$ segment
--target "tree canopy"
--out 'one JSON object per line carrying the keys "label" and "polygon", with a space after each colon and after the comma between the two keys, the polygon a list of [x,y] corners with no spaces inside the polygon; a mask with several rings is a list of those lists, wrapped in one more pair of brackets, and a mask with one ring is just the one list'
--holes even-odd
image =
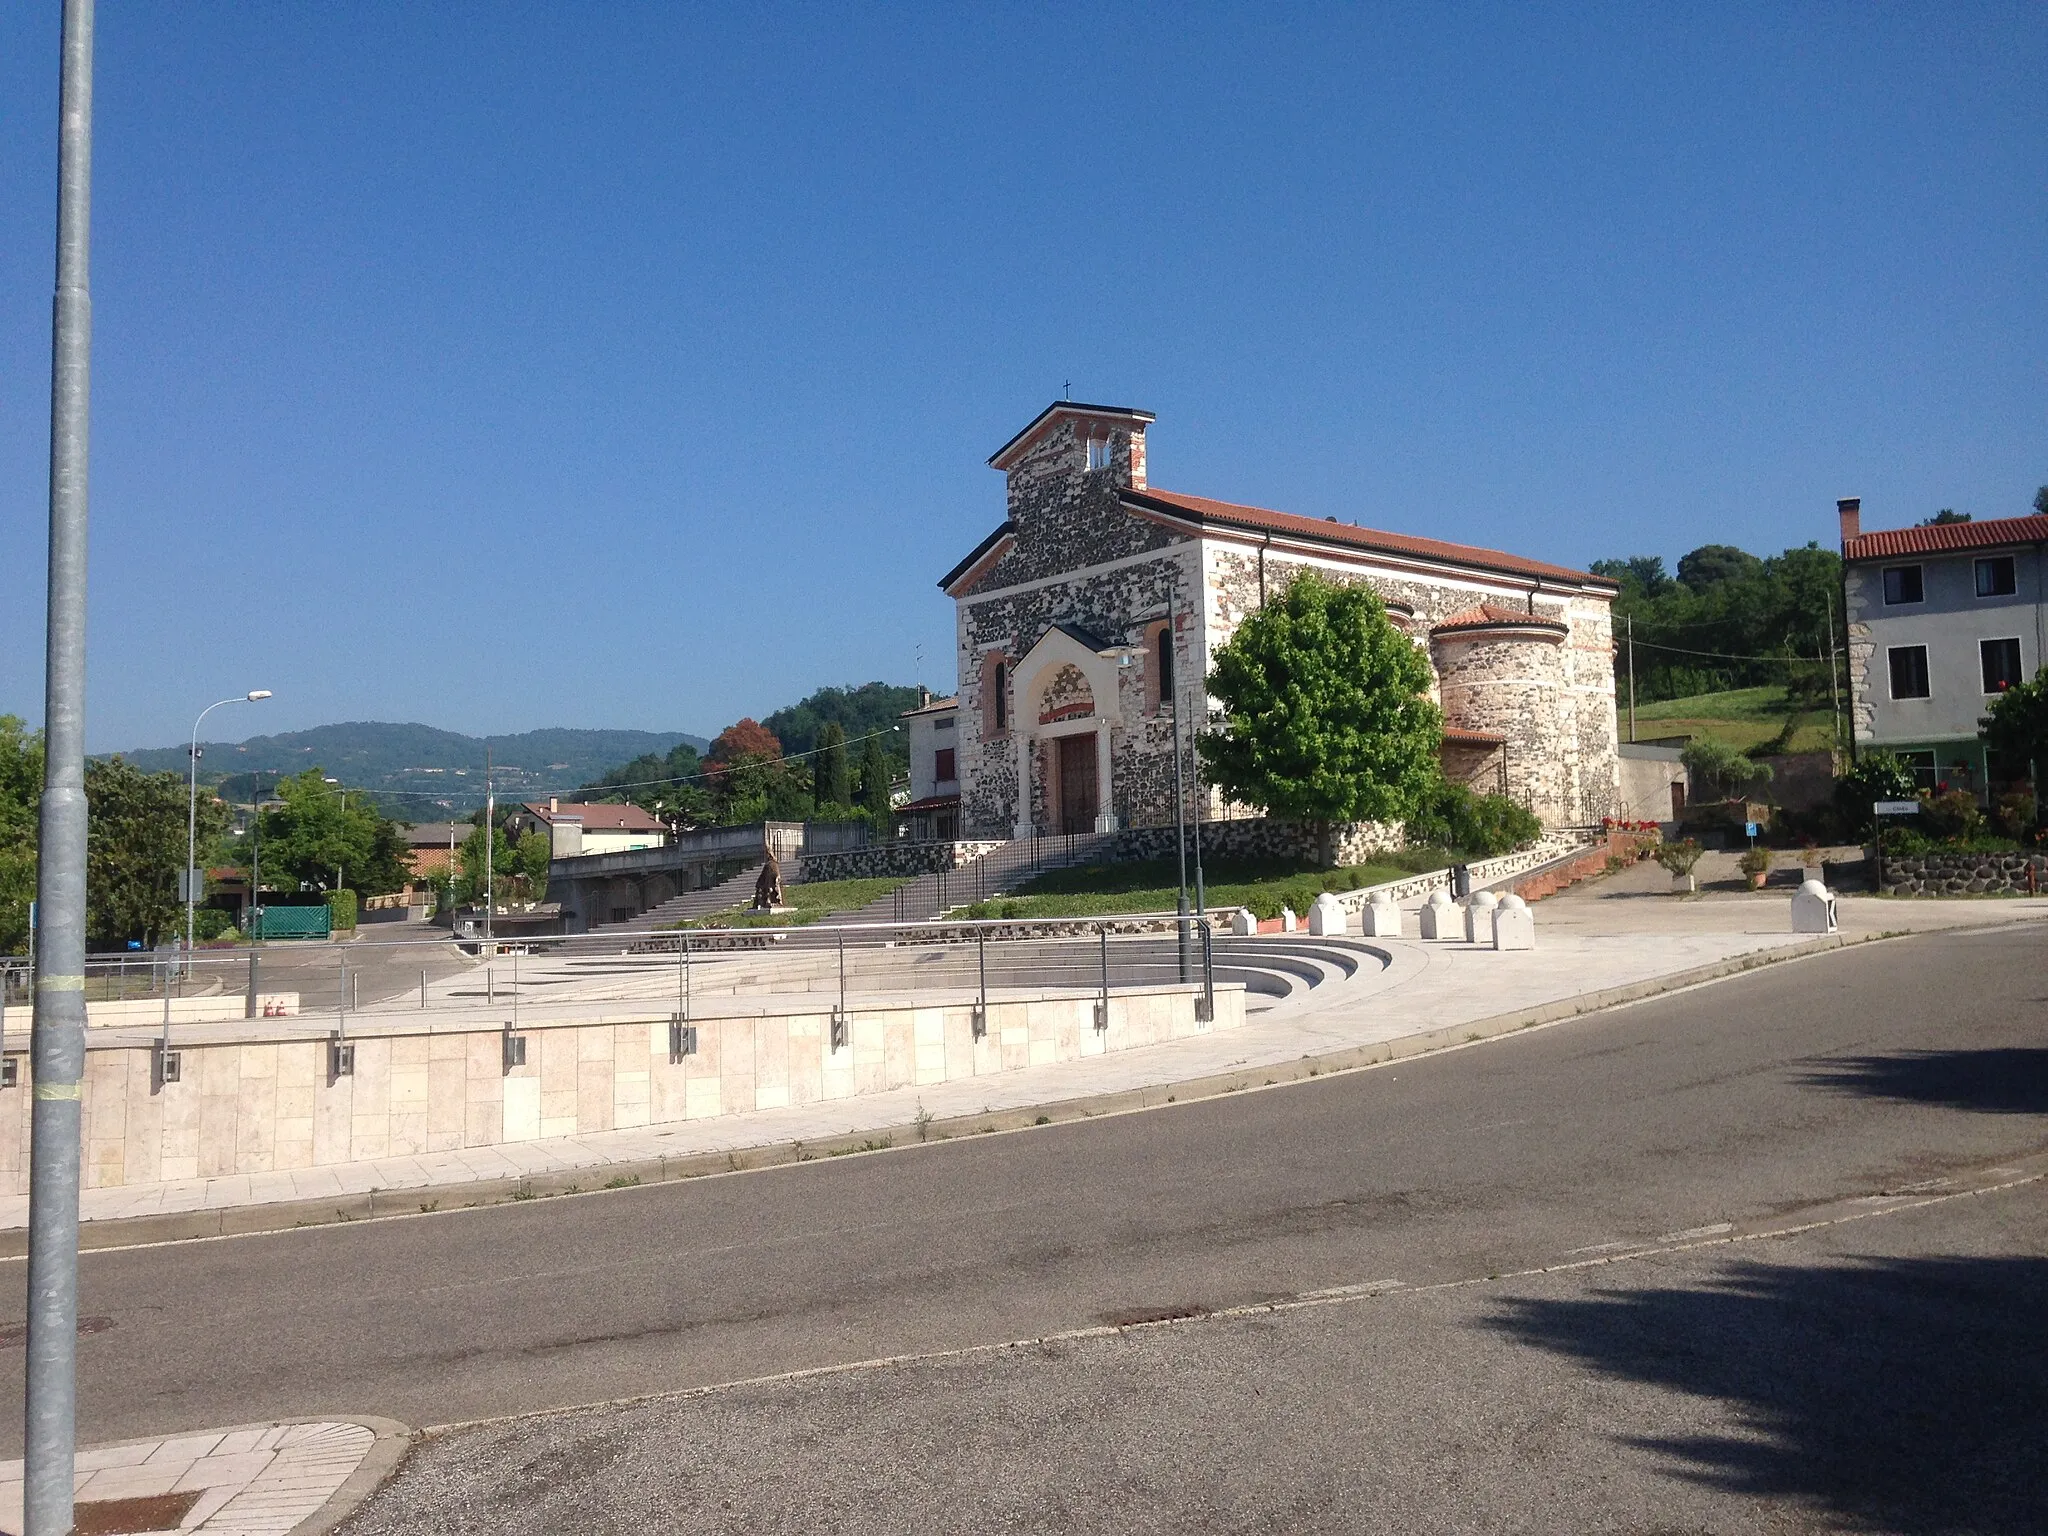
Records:
{"label": "tree canopy", "polygon": [[[1812,544],[1763,559],[1725,545],[1703,546],[1680,559],[1678,582],[1663,581],[1661,560],[1653,556],[1594,562],[1593,571],[1617,581],[1621,588],[1614,605],[1615,635],[1619,643],[1633,619],[1637,696],[1645,702],[1748,686],[1781,684],[1813,700],[1827,699],[1830,624],[1839,656],[1843,634],[1840,601],[1841,562],[1836,552]],[[1629,650],[1616,644],[1617,677],[1625,674]]]}
{"label": "tree canopy", "polygon": [[1339,585],[1305,572],[1274,600],[1248,617],[1215,656],[1207,688],[1225,709],[1225,730],[1198,738],[1210,780],[1234,800],[1263,807],[1273,815],[1313,823],[1403,820],[1425,803],[1437,784],[1443,717],[1428,695],[1431,679],[1427,664],[1414,642],[1389,621],[1380,599],[1367,587]]}
{"label": "tree canopy", "polygon": [[1980,719],[1980,737],[2000,758],[2013,778],[2033,776],[2038,789],[2044,776],[2048,776],[2048,665],[2044,665],[2032,680],[2009,687],[1991,704],[1988,715]]}
{"label": "tree canopy", "polygon": [[407,847],[399,824],[387,817],[366,794],[328,783],[318,766],[279,781],[277,794],[283,805],[261,812],[261,875],[268,889],[294,882],[321,889],[348,888],[369,896],[399,889],[408,881]]}
{"label": "tree canopy", "polygon": [[20,717],[0,714],[0,954],[15,955],[27,951],[29,905],[35,898],[39,804],[43,773],[42,733],[27,731]]}

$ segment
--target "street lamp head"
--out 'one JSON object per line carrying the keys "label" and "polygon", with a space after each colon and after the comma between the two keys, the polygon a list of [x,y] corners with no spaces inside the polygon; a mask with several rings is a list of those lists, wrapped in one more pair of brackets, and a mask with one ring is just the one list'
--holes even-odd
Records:
{"label": "street lamp head", "polygon": [[247,700],[253,702],[267,699],[273,696],[271,691],[266,689],[252,690],[246,696]]}

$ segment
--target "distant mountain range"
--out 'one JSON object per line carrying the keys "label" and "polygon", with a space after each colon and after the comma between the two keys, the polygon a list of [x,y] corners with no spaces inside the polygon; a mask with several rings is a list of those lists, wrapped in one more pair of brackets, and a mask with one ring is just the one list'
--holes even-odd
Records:
{"label": "distant mountain range", "polygon": [[[480,738],[413,723],[351,722],[228,743],[203,743],[199,776],[232,801],[247,803],[259,792],[268,792],[279,777],[316,766],[345,785],[370,791],[388,812],[414,822],[438,820],[476,809],[484,801],[486,750],[492,758],[492,783],[501,801],[568,791],[602,776],[608,769],[646,753],[664,754],[681,742],[704,750],[709,741],[690,733],[555,728]],[[187,748],[181,745],[119,753],[144,771],[187,771]]]}

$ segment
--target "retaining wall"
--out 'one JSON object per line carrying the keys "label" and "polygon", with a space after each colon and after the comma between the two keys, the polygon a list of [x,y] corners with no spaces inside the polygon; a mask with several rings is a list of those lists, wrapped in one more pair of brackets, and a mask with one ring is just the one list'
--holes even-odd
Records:
{"label": "retaining wall", "polygon": [[[84,1182],[96,1187],[296,1169],[619,1129],[843,1098],[1144,1046],[1243,1023],[1243,988],[1217,986],[1213,1024],[1195,1019],[1196,988],[1165,986],[1112,992],[1107,1030],[1094,1029],[1092,996],[1045,994],[990,1003],[987,1033],[974,1039],[970,1004],[884,1007],[851,1013],[846,1046],[832,1050],[830,1010],[775,1016],[699,1017],[697,1054],[670,1062],[667,1016],[529,1025],[526,1065],[505,1070],[500,1029],[469,1024],[351,1027],[355,1074],[330,1080],[325,1034],[195,1025],[196,1039],[173,1040],[181,1058],[181,1081],[156,1087],[151,1047],[138,1040],[89,1040],[83,1102]],[[0,1190],[26,1190],[30,1058],[11,1052],[21,1085],[0,1095]]]}
{"label": "retaining wall", "polygon": [[920,875],[959,868],[1004,845],[999,841],[886,842],[837,852],[804,855],[800,861],[803,882],[859,878],[881,878]]}
{"label": "retaining wall", "polygon": [[1937,854],[1903,856],[1888,854],[1882,859],[1881,893],[1889,895],[1930,896],[1977,894],[2029,894],[2028,874],[2031,869],[2035,891],[2048,891],[2048,854],[1946,852]]}

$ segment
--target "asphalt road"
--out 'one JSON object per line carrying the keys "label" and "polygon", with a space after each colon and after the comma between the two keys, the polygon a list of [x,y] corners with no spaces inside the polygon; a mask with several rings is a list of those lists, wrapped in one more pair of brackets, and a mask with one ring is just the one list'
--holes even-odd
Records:
{"label": "asphalt road", "polygon": [[[429,1425],[1205,1312],[1225,1316],[462,1432],[437,1442],[355,1521],[352,1530],[1464,1529],[1669,1530],[2042,1528],[2041,1478],[2010,1473],[2008,1452],[2047,1429],[2043,1186],[1998,1173],[2048,1148],[2048,928],[1914,938],[1800,962],[1640,1006],[1394,1067],[1134,1115],[729,1177],[378,1223],[85,1256],[84,1314],[109,1324],[81,1339],[82,1437],[95,1440],[277,1416],[360,1410]],[[1290,1297],[1392,1281],[1401,1289],[1301,1308]],[[1725,1245],[1720,1238],[1847,1218],[1800,1235]],[[1922,1205],[1957,1188],[2012,1186]]]}

